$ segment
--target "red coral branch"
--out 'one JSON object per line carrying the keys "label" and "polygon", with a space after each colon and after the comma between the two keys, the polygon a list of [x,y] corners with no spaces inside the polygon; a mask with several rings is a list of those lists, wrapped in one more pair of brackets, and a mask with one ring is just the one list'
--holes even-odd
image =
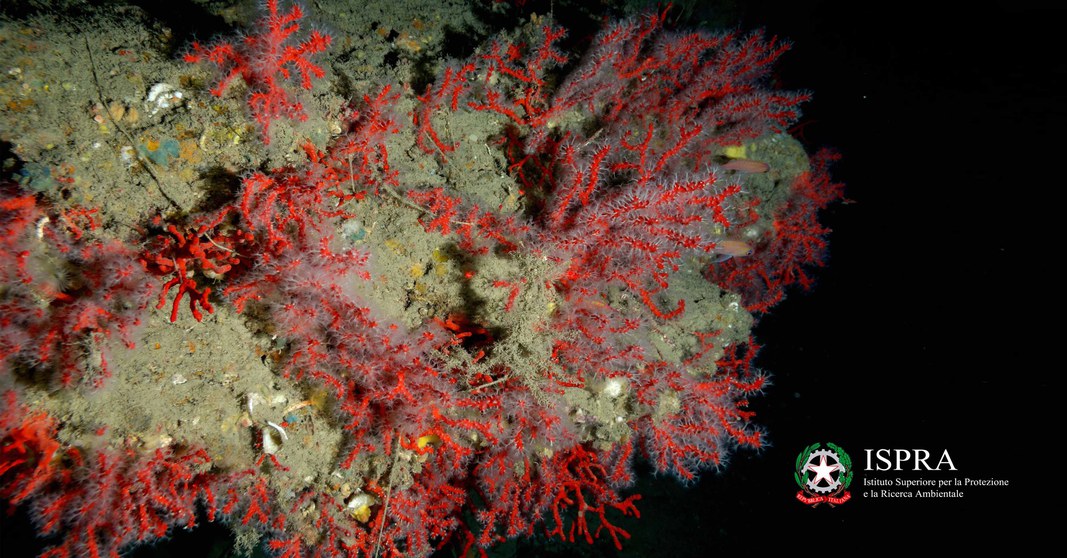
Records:
{"label": "red coral branch", "polygon": [[301,103],[293,99],[282,83],[292,78],[294,72],[298,74],[300,86],[306,90],[312,89],[312,78],[324,78],[325,70],[310,60],[311,55],[325,51],[331,43],[331,37],[315,29],[299,44],[287,44],[300,29],[300,20],[305,16],[300,4],[294,4],[286,14],[279,13],[278,0],[266,0],[267,12],[259,23],[259,33],[247,35],[241,42],[220,42],[209,48],[195,41],[191,46],[192,51],[183,57],[188,64],[207,61],[216,65],[225,74],[211,91],[216,96],[221,97],[235,78],[241,77],[251,92],[247,101],[254,118],[261,126],[264,143],[270,144],[269,128],[272,121],[282,117],[303,121],[308,119]]}
{"label": "red coral branch", "polygon": [[[189,307],[194,318],[200,322],[203,317],[200,307],[210,314],[215,310],[209,300],[211,287],[199,288],[196,277],[219,279],[247,262],[248,256],[242,257],[240,251],[247,249],[253,240],[251,233],[239,231],[224,233],[217,230],[229,211],[224,210],[210,220],[186,228],[184,232],[173,224],[167,224],[164,232],[158,233],[140,257],[140,261],[145,270],[152,275],[169,278],[159,293],[157,308],[162,308],[166,305],[168,292],[174,287],[179,287],[171,306],[170,322],[176,322],[182,297],[189,293]],[[160,227],[162,218],[156,217],[153,224]]]}

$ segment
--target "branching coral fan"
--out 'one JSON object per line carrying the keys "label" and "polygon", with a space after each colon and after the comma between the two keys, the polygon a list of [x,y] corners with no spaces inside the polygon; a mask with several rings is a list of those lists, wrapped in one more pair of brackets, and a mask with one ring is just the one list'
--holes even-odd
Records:
{"label": "branching coral fan", "polygon": [[[758,154],[760,142],[783,143],[805,95],[765,89],[766,74],[787,45],[763,37],[666,32],[661,13],[612,24],[597,36],[582,60],[561,79],[563,29],[547,24],[526,29],[518,38],[498,38],[465,63],[448,66],[418,98],[410,129],[393,110],[403,93],[390,85],[363,97],[347,119],[347,130],[323,152],[308,143],[306,164],[249,175],[234,200],[211,212],[149,223],[146,248],[140,255],[77,224],[92,216],[54,211],[6,187],[0,231],[5,239],[1,360],[5,377],[31,370],[56,370],[61,387],[106,378],[105,338],[135,339],[131,330],[154,297],[177,318],[184,295],[197,321],[217,303],[228,304],[272,336],[278,375],[305,388],[317,412],[327,413],[345,434],[333,466],[346,483],[290,478],[280,436],[290,424],[262,426],[259,461],[235,468],[213,463],[214,450],[189,439],[152,451],[130,447],[86,448],[61,443],[56,419],[32,409],[11,389],[0,417],[0,497],[30,507],[42,533],[68,533],[46,556],[114,556],[129,546],[196,524],[196,501],[206,514],[263,533],[279,556],[421,556],[452,539],[478,549],[539,530],[568,541],[608,536],[620,547],[629,535],[614,518],[637,513],[638,495],[627,495],[636,458],[689,482],[702,470],[720,466],[738,447],[759,448],[763,438],[747,402],[765,383],[752,365],[751,314],[773,306],[789,283],[809,283],[804,267],[818,263],[826,244],[815,214],[841,195],[822,162],[790,175],[738,155],[741,148]],[[375,245],[359,242],[366,212],[385,205],[410,213],[440,241],[432,256],[441,276],[454,277],[463,297],[429,306],[434,313],[413,327],[385,314],[373,300]],[[301,25],[298,7],[283,15],[272,0],[260,33],[239,42],[194,47],[187,61],[213,61],[225,70],[215,94],[240,76],[251,91],[250,106],[266,137],[272,119],[304,115],[278,78],[299,71],[305,89],[323,72],[309,59],[330,41],[318,31],[296,46],[287,44]],[[494,140],[519,191],[511,204],[487,208],[443,186],[415,186],[390,164],[390,144],[408,132],[437,165],[448,166],[461,148],[443,128],[450,118],[480,112],[500,124]]]}

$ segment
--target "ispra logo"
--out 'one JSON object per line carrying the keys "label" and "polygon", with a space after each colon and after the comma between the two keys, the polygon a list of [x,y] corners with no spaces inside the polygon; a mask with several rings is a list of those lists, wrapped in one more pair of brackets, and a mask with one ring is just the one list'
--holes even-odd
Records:
{"label": "ispra logo", "polygon": [[797,457],[794,478],[801,490],[796,493],[796,500],[816,508],[820,504],[825,503],[832,507],[845,503],[852,497],[847,490],[853,478],[852,462],[850,457],[841,447],[831,443],[826,443],[826,449],[820,449],[820,443],[816,442],[804,449]]}

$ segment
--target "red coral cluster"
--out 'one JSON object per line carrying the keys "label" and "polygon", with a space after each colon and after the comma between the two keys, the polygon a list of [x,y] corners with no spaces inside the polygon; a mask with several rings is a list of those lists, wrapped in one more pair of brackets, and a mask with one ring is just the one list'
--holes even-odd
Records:
{"label": "red coral cluster", "polygon": [[[317,487],[282,494],[269,480],[270,466],[230,473],[212,471],[204,451],[160,449],[149,456],[129,450],[101,450],[90,456],[58,445],[51,418],[17,411],[13,397],[0,420],[0,471],[7,500],[33,503],[43,532],[69,528],[71,535],[48,555],[112,555],[133,543],[163,537],[172,525],[192,526],[198,500],[214,515],[266,532],[279,556],[424,556],[454,537],[482,548],[544,528],[548,536],[573,541],[606,535],[619,547],[629,534],[616,524],[618,515],[637,515],[631,463],[641,455],[657,470],[690,482],[702,470],[720,465],[738,447],[760,447],[763,438],[747,402],[765,383],[751,365],[756,349],[743,333],[727,334],[713,318],[680,323],[696,302],[676,285],[693,277],[759,212],[738,212],[745,199],[740,181],[719,164],[721,148],[785,129],[805,95],[770,91],[761,84],[785,45],[759,36],[667,33],[662,13],[615,24],[598,35],[585,58],[561,82],[549,77],[568,60],[558,46],[564,30],[548,25],[529,34],[530,41],[498,40],[465,64],[450,67],[425,91],[413,116],[418,145],[444,162],[458,146],[443,140],[438,121],[462,110],[496,114],[505,125],[499,139],[527,205],[517,212],[481,208],[440,188],[410,188],[390,165],[386,144],[400,128],[391,110],[399,95],[387,86],[350,114],[348,131],[324,152],[308,145],[306,165],[250,174],[235,201],[182,225],[160,222],[140,258],[111,243],[80,239],[80,229],[45,219],[32,198],[11,195],[2,199],[5,253],[11,262],[3,285],[4,319],[4,370],[26,360],[59,364],[66,384],[85,373],[54,339],[126,333],[148,301],[146,273],[167,279],[157,300],[162,308],[173,288],[172,322],[185,295],[196,320],[213,308],[205,278],[225,282],[215,297],[266,323],[283,348],[280,373],[327,391],[348,441],[336,465],[367,479],[358,502]],[[342,231],[357,216],[351,202],[370,198],[416,210],[424,227],[453,239],[466,263],[466,288],[480,291],[489,310],[457,309],[411,330],[384,317],[364,295],[371,255]],[[802,267],[816,260],[826,231],[815,222],[815,212],[841,195],[817,170],[798,179],[796,196],[778,211],[756,258],[715,263],[710,276],[758,310],[774,303],[787,283],[806,280]],[[303,14],[297,6],[280,16],[277,0],[269,0],[265,26],[239,45],[194,46],[188,61],[212,60],[227,72],[214,94],[241,75],[252,90],[251,111],[265,132],[278,115],[304,116],[277,80],[299,70],[305,89],[322,70],[307,60],[330,41],[317,31],[298,46],[286,46]],[[51,250],[87,275],[77,287],[41,280],[32,267],[35,250]],[[523,327],[545,342],[516,341],[519,332],[485,325],[491,311],[514,315],[520,307],[533,317]],[[539,274],[491,273],[477,263],[540,261]],[[714,285],[706,284],[699,298],[725,297]],[[608,418],[597,408],[619,409]]]}
{"label": "red coral cluster", "polygon": [[[699,33],[672,36],[663,32],[662,14],[617,24],[600,34],[583,61],[552,94],[545,90],[546,72],[565,61],[554,45],[565,33],[547,25],[534,47],[511,42],[494,42],[485,54],[461,66],[447,68],[437,85],[429,87],[415,116],[421,147],[444,154],[454,148],[439,141],[432,114],[465,109],[499,113],[517,127],[504,138],[513,169],[528,195],[541,201],[538,240],[558,247],[556,257],[569,265],[559,281],[587,292],[620,282],[640,297],[657,317],[670,318],[683,310],[682,305],[663,311],[653,302],[684,253],[712,252],[725,235],[714,232],[731,227],[730,197],[740,192],[740,184],[724,181],[722,169],[712,164],[716,149],[783,129],[798,116],[797,105],[807,99],[806,95],[765,90],[760,84],[771,64],[788,46],[755,34],[745,37]],[[571,126],[560,133],[560,126],[575,111],[583,112],[582,122],[596,128]],[[493,228],[481,227],[483,234],[493,234]],[[448,207],[454,216],[456,201]]]}
{"label": "red coral cluster", "polygon": [[[167,223],[164,231],[154,235],[140,257],[140,263],[148,273],[168,279],[160,291],[157,308],[163,308],[166,304],[168,294],[175,285],[178,289],[171,306],[170,322],[176,322],[182,297],[188,292],[190,313],[199,322],[203,317],[201,308],[212,314],[213,307],[209,299],[211,287],[200,288],[196,280],[197,274],[216,280],[239,267],[250,258],[246,255],[242,256],[240,252],[251,244],[252,235],[239,230],[225,233],[218,230],[229,211],[222,211],[205,222],[196,224],[183,232],[174,224]],[[156,228],[162,225],[162,218],[156,217],[153,224]]]}
{"label": "red coral cluster", "polygon": [[741,293],[749,310],[753,312],[765,312],[782,300],[788,287],[797,284],[808,290],[814,282],[807,269],[822,265],[827,246],[826,236],[830,231],[818,221],[818,213],[843,197],[843,185],[832,181],[828,168],[840,155],[825,149],[812,157],[812,168],[800,176],[791,184],[792,194],[783,205],[773,213],[772,225],[758,241],[759,248],[752,257],[729,260],[708,269],[708,277],[728,290]]}
{"label": "red coral cluster", "polygon": [[260,33],[246,35],[241,42],[220,42],[209,47],[196,42],[191,45],[192,51],[183,58],[190,63],[206,61],[217,65],[224,75],[211,91],[216,96],[221,97],[235,78],[241,77],[250,91],[248,103],[253,116],[261,126],[264,143],[270,143],[270,123],[281,117],[304,121],[307,117],[301,103],[293,99],[282,83],[293,77],[294,72],[299,74],[300,86],[306,90],[312,89],[312,79],[325,77],[325,70],[310,60],[310,55],[327,50],[332,38],[315,29],[299,44],[289,44],[291,37],[300,30],[299,22],[305,15],[299,4],[293,4],[288,13],[279,13],[278,0],[266,0],[267,16],[262,20]]}
{"label": "red coral cluster", "polygon": [[[635,339],[648,339],[657,325],[682,316],[686,302],[665,296],[687,257],[714,252],[740,222],[731,207],[742,188],[714,163],[716,149],[784,129],[794,118],[805,95],[768,91],[759,86],[771,64],[787,47],[755,36],[664,33],[662,14],[619,23],[601,33],[585,58],[551,94],[545,89],[547,71],[564,61],[555,46],[563,31],[546,25],[535,43],[495,42],[482,57],[446,70],[438,84],[428,87],[416,119],[425,149],[444,155],[454,148],[440,141],[433,122],[434,114],[464,109],[499,113],[514,126],[503,139],[512,167],[535,206],[534,217],[522,227],[484,227],[480,223],[503,220],[464,212],[461,200],[429,199],[425,193],[413,193],[411,198],[432,208],[438,217],[425,223],[443,232],[462,215],[461,233],[508,250],[519,244],[534,246],[560,270],[549,282],[565,303],[545,326],[558,334],[551,357],[559,369],[547,374],[559,388],[592,386],[606,379],[625,382],[639,407],[649,410],[632,421],[634,439],[658,468],[688,480],[701,468],[718,464],[735,445],[759,446],[761,434],[748,423],[747,395],[759,391],[763,380],[750,371],[750,356],[728,356],[753,351],[731,347],[725,355],[717,331],[694,331],[700,340],[683,362],[665,362]],[[712,376],[699,372],[716,342],[721,356]],[[643,304],[644,310],[626,304],[618,289]],[[630,474],[622,471],[610,481],[624,485]],[[578,124],[564,125],[576,110],[583,115]]]}
{"label": "red coral cluster", "polygon": [[0,497],[15,505],[28,501],[40,535],[65,534],[60,543],[43,552],[42,558],[117,557],[120,552],[138,543],[154,541],[164,537],[173,526],[192,528],[196,526],[197,501],[205,502],[207,520],[214,520],[216,512],[213,485],[218,479],[207,470],[210,460],[204,450],[179,451],[163,447],[145,455],[133,449],[113,450],[105,449],[87,453],[73,447],[62,446],[56,438],[56,422],[46,414],[28,412],[18,401],[14,391],[4,393],[4,406],[0,421]]}
{"label": "red coral cluster", "polygon": [[42,207],[34,196],[18,192],[13,185],[0,185],[0,352],[0,370],[42,366],[57,374],[51,378],[62,387],[69,387],[81,380],[98,387],[109,374],[105,340],[115,337],[132,347],[133,331],[140,323],[154,286],[133,257],[133,251],[117,240],[98,238],[91,234],[97,225],[90,212],[82,211],[52,211]]}

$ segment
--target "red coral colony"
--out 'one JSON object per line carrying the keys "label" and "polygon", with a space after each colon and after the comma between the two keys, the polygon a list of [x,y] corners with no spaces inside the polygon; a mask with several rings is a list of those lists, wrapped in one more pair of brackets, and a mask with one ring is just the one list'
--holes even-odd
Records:
{"label": "red coral colony", "polygon": [[[165,537],[171,529],[218,519],[261,536],[278,556],[424,556],[452,541],[475,553],[507,539],[539,533],[568,541],[609,537],[618,548],[629,536],[617,518],[637,514],[639,496],[627,493],[637,458],[686,482],[724,463],[737,448],[759,448],[763,438],[747,402],[765,383],[753,366],[752,314],[767,311],[791,283],[810,284],[806,268],[820,263],[826,232],[815,216],[842,193],[827,177],[828,155],[809,160],[783,130],[796,120],[805,95],[766,89],[762,83],[787,45],[759,35],[666,32],[663,13],[612,24],[598,34],[576,65],[559,47],[565,30],[541,20],[512,37],[496,39],[464,63],[448,66],[417,98],[392,85],[364,95],[345,119],[345,131],[323,150],[307,141],[302,164],[246,175],[234,199],[211,211],[155,219],[142,225],[138,249],[106,236],[91,210],[56,209],[38,197],[4,185],[1,203],[0,363],[4,390],[0,429],[0,495],[14,506],[27,506],[41,535],[61,534],[43,556],[117,556],[132,546]],[[71,425],[47,412],[48,389],[82,390],[88,399],[114,379],[113,353],[145,345],[137,329],[157,305],[180,322],[183,297],[197,322],[223,305],[267,339],[262,359],[305,400],[267,422],[255,408],[268,404],[259,392],[240,395],[244,437],[256,458],[244,464],[223,458],[209,438],[160,441],[110,439],[106,426]],[[283,80],[298,71],[304,90],[325,72],[309,58],[327,48],[331,38],[316,31],[294,46],[303,12],[269,0],[261,31],[238,42],[192,47],[189,62],[211,61],[224,72],[213,93],[221,96],[238,76],[247,84],[251,111],[267,142],[272,120],[306,116]],[[383,233],[388,214],[409,220],[434,247],[426,262],[408,268],[407,304],[418,308],[418,319],[392,317],[379,300],[391,287],[384,268],[412,250]],[[496,156],[509,187],[506,200],[460,194],[446,176],[477,151]],[[338,434],[324,471],[298,476],[295,449],[327,430]],[[469,146],[452,138],[449,122],[474,115],[488,118],[497,131]],[[395,158],[405,137],[438,181],[408,177]],[[452,285],[437,297],[427,294],[426,278]],[[412,102],[410,127],[393,107]],[[768,162],[782,151],[799,164]]]}

